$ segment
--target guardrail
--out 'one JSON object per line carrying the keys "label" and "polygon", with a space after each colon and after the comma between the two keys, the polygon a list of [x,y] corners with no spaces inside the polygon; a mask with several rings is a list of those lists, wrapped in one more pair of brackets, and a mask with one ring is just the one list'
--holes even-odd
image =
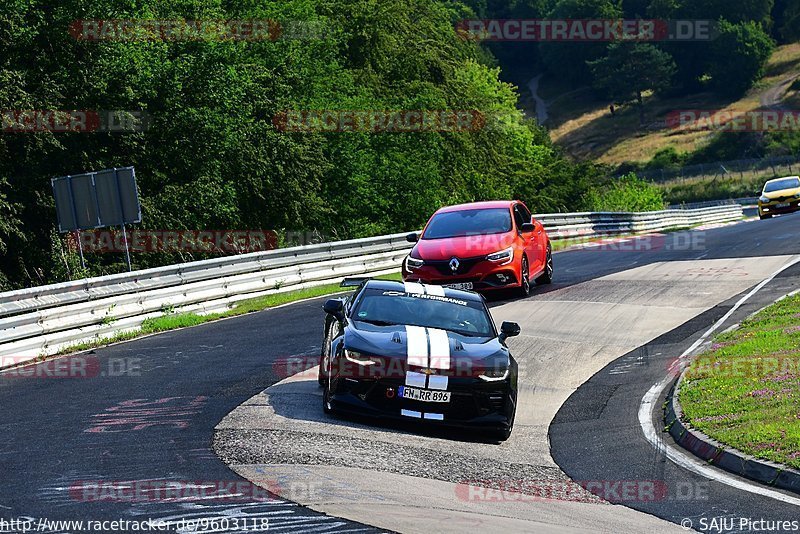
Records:
{"label": "guardrail", "polygon": [[685,210],[720,206],[740,204],[744,207],[751,207],[757,205],[758,197],[741,197],[743,198],[716,200],[699,202],[675,204],[668,207],[668,209],[683,209]]}
{"label": "guardrail", "polygon": [[552,240],[578,237],[591,237],[599,235],[613,235],[663,231],[674,228],[684,228],[702,224],[731,222],[743,218],[742,205],[726,205],[690,210],[678,209],[638,213],[608,212],[536,215],[535,217],[542,222]]}
{"label": "guardrail", "polygon": [[[80,342],[112,336],[116,333],[138,329],[146,319],[174,311],[208,313],[225,310],[239,300],[296,289],[337,282],[347,276],[397,272],[403,259],[412,245],[405,240],[406,233],[385,236],[281,249],[168,266],[0,293],[0,367],[60,351]],[[553,240],[649,232],[708,223],[731,222],[742,218],[742,206],[722,206],[695,210],[672,210],[642,213],[586,213],[537,215]]]}

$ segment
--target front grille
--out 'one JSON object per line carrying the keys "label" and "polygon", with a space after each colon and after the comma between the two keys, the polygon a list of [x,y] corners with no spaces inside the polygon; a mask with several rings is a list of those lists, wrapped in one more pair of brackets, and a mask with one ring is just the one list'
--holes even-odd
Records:
{"label": "front grille", "polygon": [[446,420],[468,420],[487,413],[484,399],[476,398],[482,395],[467,391],[451,391],[451,399],[449,403],[435,403],[415,401],[406,399],[400,399],[395,396],[391,398],[386,398],[386,388],[390,387],[396,390],[404,381],[382,379],[357,388],[361,398],[377,409],[399,413],[401,408],[429,413],[443,413]]}
{"label": "front grille", "polygon": [[437,260],[433,261],[425,260],[425,264],[436,268],[439,273],[446,276],[461,276],[467,274],[479,263],[485,259],[482,255],[481,257],[465,258],[457,258],[459,262],[459,268],[454,272],[449,265],[452,259],[446,260]]}

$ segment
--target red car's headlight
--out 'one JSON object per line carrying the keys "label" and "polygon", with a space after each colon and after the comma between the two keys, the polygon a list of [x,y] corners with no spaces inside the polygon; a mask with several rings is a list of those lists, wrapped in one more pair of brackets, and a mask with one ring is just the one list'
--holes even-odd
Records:
{"label": "red car's headlight", "polygon": [[405,264],[407,271],[411,271],[419,268],[424,265],[424,261],[419,259],[413,258],[410,255],[406,257]]}
{"label": "red car's headlight", "polygon": [[485,258],[488,260],[499,264],[500,265],[505,265],[512,262],[514,255],[514,250],[512,246],[508,248],[503,250],[489,255]]}

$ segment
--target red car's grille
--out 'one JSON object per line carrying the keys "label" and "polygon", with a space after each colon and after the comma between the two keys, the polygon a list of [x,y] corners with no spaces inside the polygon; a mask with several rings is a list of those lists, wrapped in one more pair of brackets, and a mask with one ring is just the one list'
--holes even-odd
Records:
{"label": "red car's grille", "polygon": [[467,258],[456,258],[458,261],[458,268],[454,271],[451,266],[452,259],[450,260],[437,260],[433,261],[429,260],[425,260],[425,265],[431,266],[437,269],[439,273],[445,276],[462,276],[469,273],[473,267],[485,259],[484,255],[479,257]]}

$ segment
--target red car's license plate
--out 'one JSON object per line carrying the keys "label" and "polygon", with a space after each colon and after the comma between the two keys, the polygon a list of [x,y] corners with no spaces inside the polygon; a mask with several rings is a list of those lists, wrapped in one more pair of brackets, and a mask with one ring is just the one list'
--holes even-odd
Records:
{"label": "red car's license plate", "polygon": [[471,282],[466,282],[468,283],[461,283],[445,284],[443,287],[460,290],[472,290],[474,286],[475,285]]}

